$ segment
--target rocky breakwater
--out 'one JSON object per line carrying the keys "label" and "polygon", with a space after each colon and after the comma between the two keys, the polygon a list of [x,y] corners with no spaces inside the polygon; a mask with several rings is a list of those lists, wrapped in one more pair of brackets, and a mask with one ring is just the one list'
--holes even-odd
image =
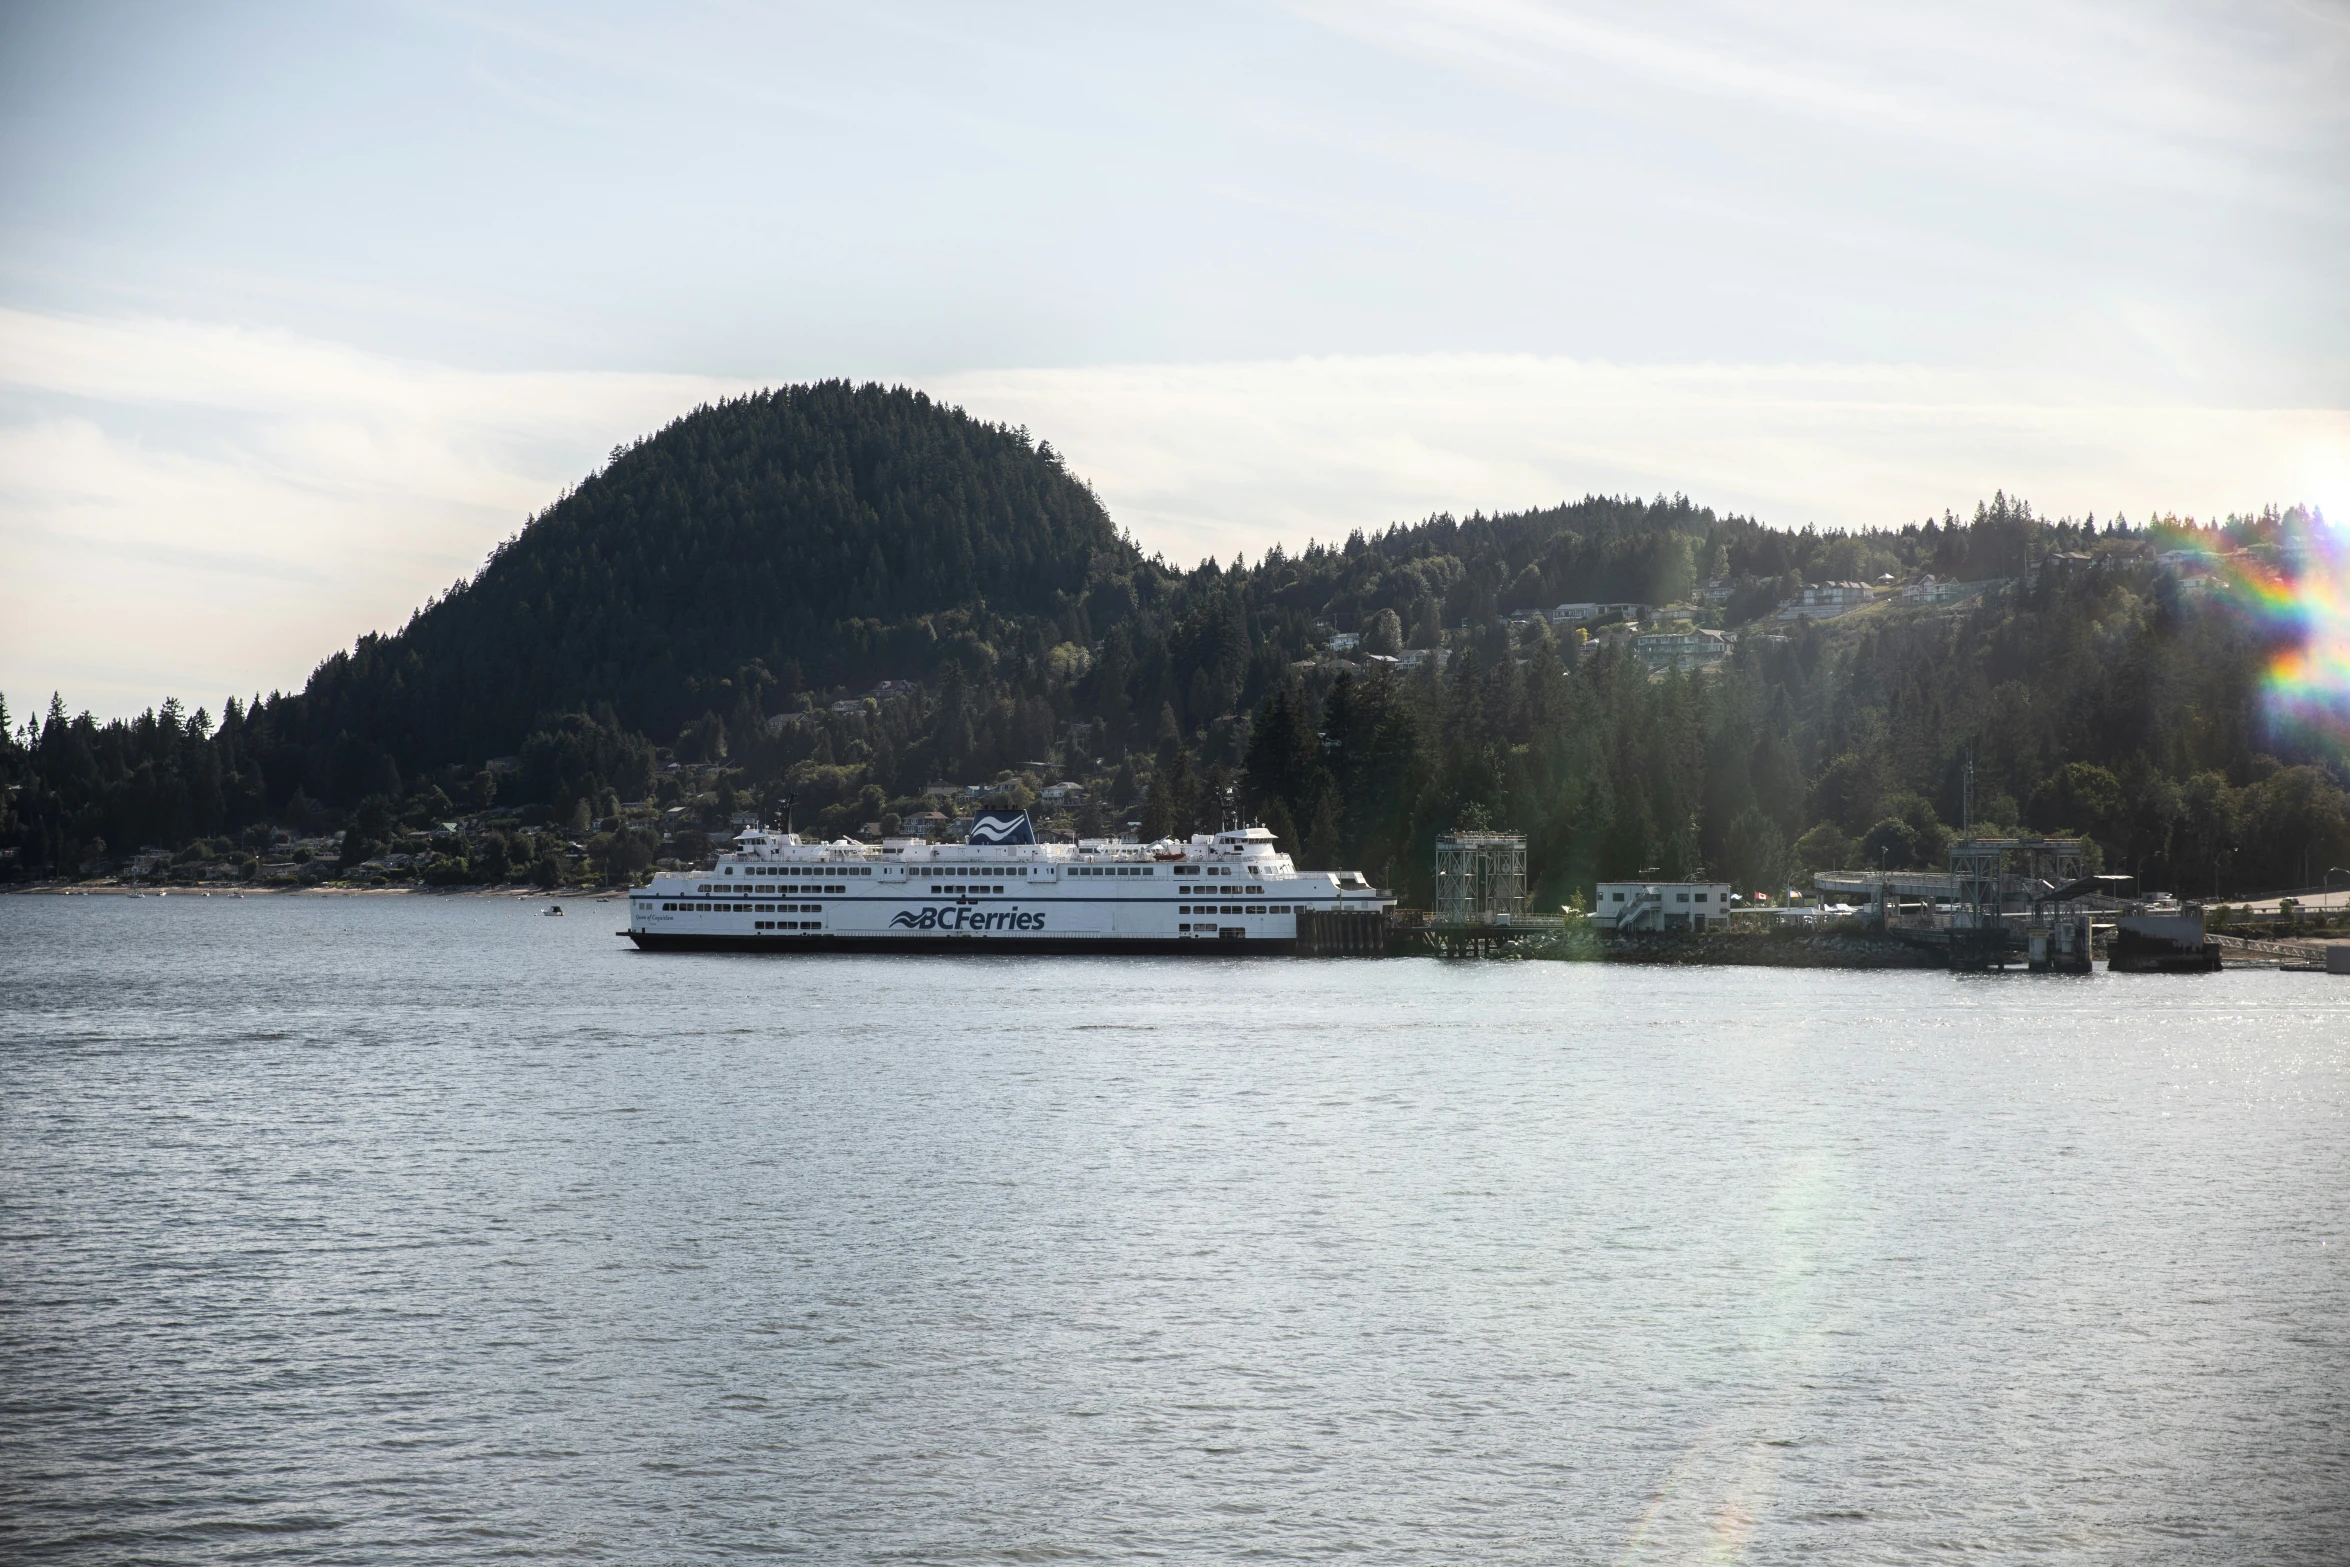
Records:
{"label": "rocky breakwater", "polygon": [[1864,969],[1938,969],[1947,966],[1947,956],[1931,948],[1851,927],[1812,931],[1598,934],[1591,937],[1591,949],[1583,955],[1610,962],[1700,965]]}

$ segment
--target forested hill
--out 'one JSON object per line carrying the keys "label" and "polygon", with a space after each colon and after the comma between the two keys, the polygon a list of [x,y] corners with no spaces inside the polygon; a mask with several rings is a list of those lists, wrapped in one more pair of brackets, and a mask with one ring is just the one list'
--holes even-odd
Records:
{"label": "forested hill", "polygon": [[[656,858],[695,856],[738,815],[796,799],[803,828],[892,830],[937,801],[929,786],[1037,809],[1062,831],[1188,832],[1234,808],[1267,821],[1313,863],[1355,866],[1422,898],[1432,837],[1463,819],[1526,830],[1540,899],[1554,904],[1598,877],[1708,867],[1759,889],[1814,867],[1936,864],[1960,815],[1961,758],[1975,756],[1979,819],[2090,834],[2108,862],[2189,893],[2299,885],[2350,859],[2350,797],[2338,743],[2274,723],[2261,680],[2285,633],[2206,562],[2281,560],[2308,519],[2272,512],[2211,525],[2048,520],[1999,495],[1971,515],[1850,534],[1779,530],[1675,498],[1600,498],[1512,516],[1444,517],[1188,570],[1138,552],[1048,446],[905,392],[827,382],[702,409],[621,453],[396,635],[364,638],[295,693],[102,725],[63,707],[0,738],[0,848],[14,877],[118,868],[137,846],[179,847],[183,864],[269,876],[274,829],[351,829],[338,848],[347,871],[389,851],[436,880],[626,878]],[[1612,607],[1682,605],[1715,640],[1702,669],[1663,668]],[[1780,616],[1806,590],[1868,600],[1825,621]],[[1582,603],[1580,623],[1536,612]]]}
{"label": "forested hill", "polygon": [[[498,550],[477,577],[423,608],[397,636],[371,636],[321,666],[285,719],[313,745],[348,735],[385,752],[406,772],[517,750],[534,721],[548,714],[608,706],[621,726],[667,739],[747,667],[788,691],[881,669],[928,670],[938,657],[936,612],[960,607],[982,621],[1060,618],[1097,568],[1125,570],[1135,557],[1089,489],[1067,473],[1051,449],[905,391],[827,381],[704,407],[623,451]],[[347,796],[353,780],[328,778],[311,787]]]}

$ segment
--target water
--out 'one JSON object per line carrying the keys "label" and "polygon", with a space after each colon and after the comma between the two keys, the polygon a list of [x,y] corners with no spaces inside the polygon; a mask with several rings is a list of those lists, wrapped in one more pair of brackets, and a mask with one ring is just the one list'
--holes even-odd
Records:
{"label": "water", "polygon": [[637,956],[611,937],[620,911],[476,899],[0,899],[0,1555],[15,1561],[1053,1560],[2318,1562],[2350,1557],[2349,980],[2268,972],[2075,980],[1495,964]]}

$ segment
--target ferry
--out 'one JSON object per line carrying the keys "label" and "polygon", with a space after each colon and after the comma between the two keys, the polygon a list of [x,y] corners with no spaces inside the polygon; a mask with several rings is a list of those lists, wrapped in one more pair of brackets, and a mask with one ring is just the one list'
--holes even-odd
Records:
{"label": "ferry", "polygon": [[1292,953],[1300,914],[1309,911],[1385,912],[1394,898],[1356,872],[1301,872],[1262,825],[1142,844],[1113,840],[1040,843],[1025,812],[978,816],[964,843],[915,840],[805,842],[789,831],[746,828],[708,870],[664,872],[631,894],[627,936],[642,950],[1097,953],[1215,955]]}

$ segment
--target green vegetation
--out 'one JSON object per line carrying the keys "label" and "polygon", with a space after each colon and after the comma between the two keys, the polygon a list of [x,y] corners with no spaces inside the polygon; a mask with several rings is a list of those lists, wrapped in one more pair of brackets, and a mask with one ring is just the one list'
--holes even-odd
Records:
{"label": "green vegetation", "polygon": [[[623,452],[405,626],[326,661],[302,692],[100,725],[53,700],[40,721],[0,732],[0,848],[14,877],[121,871],[143,847],[147,874],[298,881],[337,874],[439,883],[627,881],[793,799],[803,831],[897,830],[942,804],[1032,807],[1065,832],[1212,829],[1229,809],[1263,819],[1313,864],[1355,866],[1423,901],[1433,836],[1473,815],[1529,833],[1539,902],[1556,905],[1600,877],[1709,868],[1756,889],[1814,868],[1939,864],[1959,820],[1962,756],[1974,753],[1978,820],[2090,834],[2105,864],[2190,895],[2300,886],[2350,858],[2350,805],[2341,756],[2262,737],[2256,691],[2270,635],[2156,558],[2188,528],[2046,521],[2000,496],[1972,516],[1854,534],[1774,530],[1677,499],[1596,498],[1534,513],[1430,521],[1187,572],[1139,554],[1049,448],[905,392],[827,383],[704,408]],[[1564,603],[1664,605],[1696,596],[1691,630],[1737,629],[1735,647],[1685,671],[1529,612]],[[1964,588],[1904,605],[1884,598],[1824,623],[1769,618],[1806,585],[1919,581],[1927,573]],[[2283,521],[2271,513],[2196,532],[2206,545],[2271,547]]]}

